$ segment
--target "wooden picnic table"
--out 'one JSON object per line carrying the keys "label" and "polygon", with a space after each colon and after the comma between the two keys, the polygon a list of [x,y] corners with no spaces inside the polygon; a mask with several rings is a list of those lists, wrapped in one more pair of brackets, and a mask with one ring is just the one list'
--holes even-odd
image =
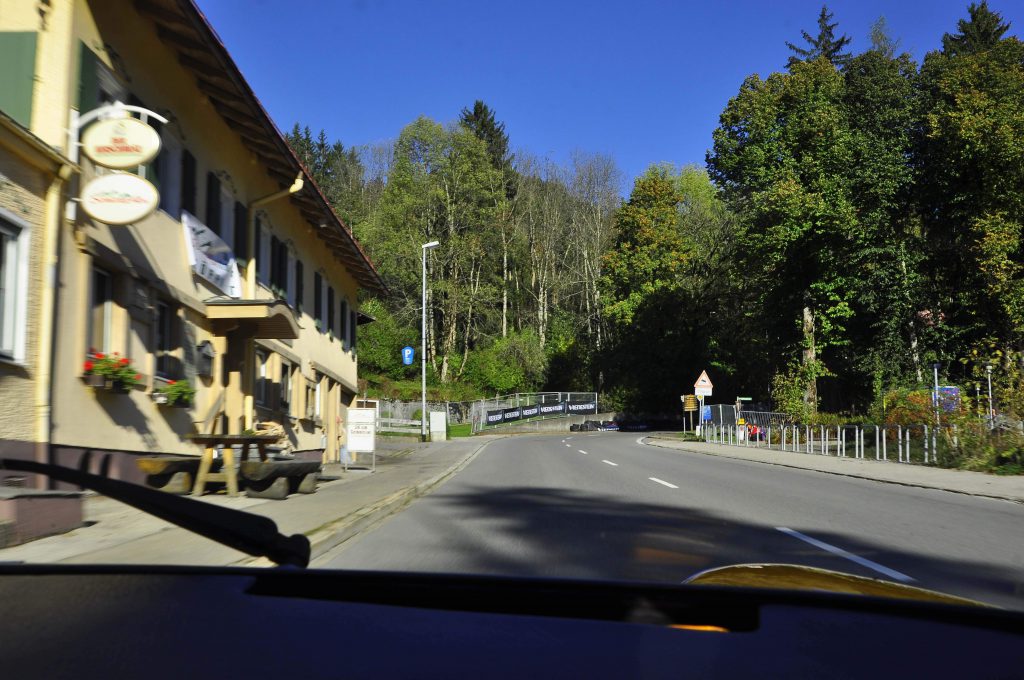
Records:
{"label": "wooden picnic table", "polygon": [[[189,434],[186,438],[204,447],[192,494],[200,497],[204,492],[207,481],[226,481],[228,496],[236,496],[238,492],[237,472],[235,465],[233,445],[242,445],[241,461],[248,460],[251,447],[255,443],[260,461],[267,461],[267,446],[278,442],[284,437],[273,434],[257,434],[253,435],[233,434]],[[210,472],[213,461],[214,452],[218,445],[223,445],[223,462],[221,472],[217,473]]]}

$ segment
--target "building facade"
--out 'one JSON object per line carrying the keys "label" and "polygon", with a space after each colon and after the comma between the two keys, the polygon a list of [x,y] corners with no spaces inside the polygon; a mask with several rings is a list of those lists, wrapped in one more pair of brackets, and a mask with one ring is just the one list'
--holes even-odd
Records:
{"label": "building facade", "polygon": [[[0,0],[0,61],[6,63],[0,81],[0,234],[4,240],[3,275],[17,284],[3,287],[0,359],[0,442],[8,451],[126,479],[139,479],[133,458],[154,453],[199,454],[188,433],[241,433],[266,420],[282,425],[294,452],[336,461],[343,441],[345,414],[357,394],[358,298],[361,291],[384,291],[379,274],[282,137],[197,7],[189,0]],[[91,180],[112,173],[80,152],[81,136],[100,121],[137,117],[159,133],[160,153],[143,165],[124,170],[152,182],[159,192],[159,206],[145,217],[121,226],[93,218],[76,199]],[[133,372],[130,388],[88,379],[90,370],[113,357]],[[186,381],[196,392],[186,409],[156,403],[162,391]]]}

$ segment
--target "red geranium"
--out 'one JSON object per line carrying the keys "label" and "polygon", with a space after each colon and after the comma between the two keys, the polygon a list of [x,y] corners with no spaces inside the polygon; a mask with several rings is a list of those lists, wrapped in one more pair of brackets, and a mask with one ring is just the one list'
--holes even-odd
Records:
{"label": "red geranium", "polygon": [[92,371],[94,367],[94,365],[92,361],[86,360],[84,363],[84,370],[87,374],[88,373]]}
{"label": "red geranium", "polygon": [[120,359],[120,365],[125,366],[129,364],[130,362],[128,358],[124,358]]}
{"label": "red geranium", "polygon": [[98,353],[96,353],[95,356],[98,359],[104,359],[105,357],[104,353],[100,352]]}

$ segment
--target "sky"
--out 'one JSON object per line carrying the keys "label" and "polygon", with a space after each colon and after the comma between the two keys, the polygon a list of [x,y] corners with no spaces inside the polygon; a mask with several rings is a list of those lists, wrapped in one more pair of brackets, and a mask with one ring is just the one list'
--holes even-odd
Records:
{"label": "sky", "polygon": [[[443,122],[456,120],[461,109],[482,98],[506,126],[512,149],[565,164],[574,149],[611,155],[623,173],[623,193],[627,193],[633,179],[652,163],[703,164],[720,114],[746,76],[783,70],[789,53],[784,41],[802,44],[801,28],[816,36],[820,0],[742,0],[590,2],[515,0],[504,2],[442,0],[196,0],[281,131],[298,122],[350,146],[395,139],[403,127],[421,115]],[[850,36],[854,54],[868,48],[870,24],[884,15],[891,36],[920,62],[926,52],[940,47],[943,33],[956,31],[956,20],[967,16],[966,0],[899,2],[851,0],[830,4],[838,32]],[[990,0],[990,7],[1011,22],[1010,34],[1022,36],[1024,1]]]}

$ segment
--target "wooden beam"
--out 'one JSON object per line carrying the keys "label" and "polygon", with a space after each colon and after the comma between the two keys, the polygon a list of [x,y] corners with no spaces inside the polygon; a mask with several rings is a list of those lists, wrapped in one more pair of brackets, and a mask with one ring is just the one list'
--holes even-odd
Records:
{"label": "wooden beam", "polygon": [[161,39],[171,43],[176,46],[187,49],[203,52],[207,51],[207,46],[189,37],[164,26],[158,26],[158,35]]}
{"label": "wooden beam", "polygon": [[186,19],[180,14],[170,10],[165,7],[159,6],[147,0],[135,0],[133,4],[138,11],[143,14],[158,22],[170,23],[174,23],[185,26],[188,25]]}

